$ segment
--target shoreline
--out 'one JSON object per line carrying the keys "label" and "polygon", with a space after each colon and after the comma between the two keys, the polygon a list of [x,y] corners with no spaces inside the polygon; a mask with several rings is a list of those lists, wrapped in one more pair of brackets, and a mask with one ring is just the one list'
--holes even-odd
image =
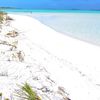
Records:
{"label": "shoreline", "polygon": [[[31,15],[27,14],[27,15],[34,18],[47,26],[62,34],[66,35],[70,37],[85,41],[95,45],[99,45],[100,47],[99,34],[100,32],[98,30],[100,29],[97,27],[99,22],[97,23],[95,20],[95,19],[97,15],[95,13],[93,16],[93,12],[90,16],[90,14],[85,14],[85,16],[83,12],[83,14],[77,14],[79,13],[73,14],[60,14],[62,13],[58,14],[56,14],[50,13],[52,14],[47,13],[49,14],[45,14],[43,13],[39,14],[33,13],[35,14],[29,14]],[[97,19],[98,21],[99,19],[98,20],[99,16],[99,14]],[[76,21],[72,19],[74,19],[75,17]],[[81,18],[81,20],[76,20],[79,19],[80,19]],[[92,29],[89,27],[93,27]],[[86,22],[86,21],[87,20],[89,21]],[[87,23],[91,22],[90,23],[90,24]],[[80,16],[82,17],[78,17],[79,16]],[[83,24],[78,24],[81,23]],[[86,17],[86,19],[85,21],[85,19]],[[85,22],[83,22],[84,20]],[[94,18],[91,18],[92,17]],[[59,21],[60,20],[62,21]],[[71,23],[73,24],[70,24]],[[95,30],[97,31],[94,31]]]}
{"label": "shoreline", "polygon": [[[49,86],[45,81],[44,82],[45,78],[43,75],[48,73],[43,73],[45,69],[41,69],[42,67],[45,68],[50,75],[50,77],[54,80],[57,85],[63,86],[66,90],[71,100],[98,100],[100,97],[99,92],[100,94],[99,82],[100,84],[99,74],[100,76],[100,68],[97,66],[100,66],[100,60],[99,62],[100,56],[100,47],[96,46],[97,45],[92,45],[83,41],[75,39],[57,32],[56,31],[41,23],[37,20],[33,18],[26,16],[20,15],[8,14],[8,15],[15,20],[11,22],[10,28],[11,27],[12,27],[16,28],[19,32],[19,40],[18,49],[19,50],[23,50],[25,54],[25,63],[11,62],[12,65],[7,64],[6,65],[5,69],[8,68],[8,72],[10,70],[10,73],[15,72],[18,74],[17,84],[19,82],[23,82],[27,80],[29,81],[32,86],[33,84],[32,79],[34,78],[30,77],[35,74],[42,78],[42,83],[48,86]],[[34,66],[34,70],[38,71],[37,68],[39,67],[41,70],[39,74],[38,73],[34,73],[33,68]],[[27,71],[33,71],[32,75]],[[27,64],[28,68],[24,68]],[[16,69],[17,68],[18,68],[17,72],[15,71]],[[6,66],[8,66],[9,65],[10,69]],[[37,85],[40,87],[40,84]],[[16,81],[15,79],[14,82]]]}
{"label": "shoreline", "polygon": [[[99,32],[100,34],[99,29],[99,21],[98,22],[94,20],[96,19],[99,20],[100,16],[92,13],[91,15],[89,14],[85,14],[85,16],[83,12],[83,14],[78,14],[78,16],[76,12],[76,14],[63,14],[59,13],[61,14],[50,13],[50,14],[41,13],[35,14],[37,13],[30,14],[32,13],[23,13],[22,15],[28,16],[34,18],[47,26],[53,29],[62,34],[64,34],[70,37],[78,39],[84,41],[88,42],[92,44],[100,46],[100,42],[99,37],[100,39]],[[82,20],[77,20],[77,19],[81,19]],[[74,19],[75,17],[76,21]],[[61,21],[58,20],[62,19],[61,20]],[[86,21],[87,19],[89,21]],[[87,23],[91,22],[90,23],[90,24]],[[92,29],[90,28],[93,27]],[[86,18],[86,20],[84,19]],[[79,16],[81,17],[78,17]],[[85,20],[85,23],[84,21]],[[70,24],[71,23],[73,24]],[[81,24],[82,23],[84,24]]]}

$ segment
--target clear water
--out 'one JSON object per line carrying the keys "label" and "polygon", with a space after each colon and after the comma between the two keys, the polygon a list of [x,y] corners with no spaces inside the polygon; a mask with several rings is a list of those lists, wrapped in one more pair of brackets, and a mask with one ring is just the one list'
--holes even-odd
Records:
{"label": "clear water", "polygon": [[79,39],[87,41],[92,43],[99,44],[100,44],[100,14],[94,13],[96,14],[92,13],[64,13],[62,14],[47,14],[49,15],[44,14],[30,15],[32,16],[40,21],[45,24],[59,32],[64,34],[67,35],[78,38]]}
{"label": "clear water", "polygon": [[69,10],[48,10],[50,11],[46,10],[31,10],[33,9],[28,10],[22,9],[23,10],[15,9],[17,10],[13,9],[15,10],[7,10],[7,12],[13,13],[17,12],[18,13],[24,14],[35,18],[37,19],[44,24],[49,26],[50,27],[63,34],[78,38],[79,39],[87,41],[95,44],[99,44],[100,46],[100,11],[79,11],[75,10],[77,11]]}

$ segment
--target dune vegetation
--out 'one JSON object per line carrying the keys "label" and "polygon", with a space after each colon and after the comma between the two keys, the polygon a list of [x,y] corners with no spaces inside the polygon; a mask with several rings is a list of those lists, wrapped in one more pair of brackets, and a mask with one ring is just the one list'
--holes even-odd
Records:
{"label": "dune vegetation", "polygon": [[17,97],[21,98],[21,100],[41,100],[41,99],[37,94],[28,83],[26,83],[22,86],[20,86],[20,88],[18,92],[17,91],[16,96],[19,96]]}
{"label": "dune vegetation", "polygon": [[[37,94],[28,83],[25,83],[22,87],[21,85],[19,91],[21,91],[16,93],[17,95],[16,96],[20,98],[18,99],[25,100],[41,100],[39,96]],[[6,21],[13,20],[12,18],[7,15],[7,13],[0,11],[0,27],[2,31],[2,26],[5,22],[6,23],[8,22]],[[17,36],[19,34],[14,30],[6,34],[7,37],[12,37],[13,38]],[[4,100],[11,100],[9,98],[5,97],[4,96],[2,92],[0,94],[0,100],[3,100],[4,97]],[[6,42],[7,41],[1,41],[0,39],[0,44],[12,46],[12,45]]]}
{"label": "dune vegetation", "polygon": [[7,15],[7,13],[0,11],[0,23],[3,23],[4,20]]}

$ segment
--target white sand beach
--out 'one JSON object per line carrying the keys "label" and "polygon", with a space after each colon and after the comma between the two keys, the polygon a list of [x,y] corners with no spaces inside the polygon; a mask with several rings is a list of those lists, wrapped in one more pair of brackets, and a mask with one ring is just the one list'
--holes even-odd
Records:
{"label": "white sand beach", "polygon": [[[100,73],[100,47],[95,45],[90,44],[86,42],[69,37],[57,32],[54,30],[48,27],[37,20],[33,18],[27,16],[19,15],[9,14],[10,17],[14,19],[10,24],[9,26],[3,26],[2,31],[0,34],[0,39],[3,40],[12,42],[13,41],[18,41],[17,50],[21,51],[23,52],[24,60],[25,61],[21,62],[17,59],[16,58],[12,59],[9,55],[13,52],[9,52],[9,47],[0,45],[1,50],[0,51],[1,52],[0,57],[0,91],[3,92],[4,96],[11,97],[11,95],[13,99],[13,94],[15,89],[17,89],[17,84],[22,84],[20,83],[28,82],[34,87],[41,88],[45,86],[49,88],[49,91],[53,91],[53,93],[43,93],[40,91],[36,91],[41,95],[39,96],[44,95],[48,96],[48,98],[45,97],[41,100],[68,100],[59,96],[57,90],[58,92],[58,87],[64,87],[65,91],[67,91],[63,94],[66,95],[72,100],[100,100],[100,77],[99,79]],[[4,33],[13,29],[16,30],[20,33],[19,34],[16,38],[12,39],[9,38],[4,36]],[[1,75],[1,73],[8,74],[6,75]],[[33,80],[37,78],[39,79],[35,80]],[[10,59],[10,61],[7,60]]]}

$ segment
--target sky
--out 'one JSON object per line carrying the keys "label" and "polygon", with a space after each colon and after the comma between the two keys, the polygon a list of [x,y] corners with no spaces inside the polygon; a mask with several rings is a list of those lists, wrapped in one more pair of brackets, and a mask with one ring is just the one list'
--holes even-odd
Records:
{"label": "sky", "polygon": [[26,8],[41,9],[100,9],[100,0],[0,0],[0,6],[12,7],[21,8]]}

